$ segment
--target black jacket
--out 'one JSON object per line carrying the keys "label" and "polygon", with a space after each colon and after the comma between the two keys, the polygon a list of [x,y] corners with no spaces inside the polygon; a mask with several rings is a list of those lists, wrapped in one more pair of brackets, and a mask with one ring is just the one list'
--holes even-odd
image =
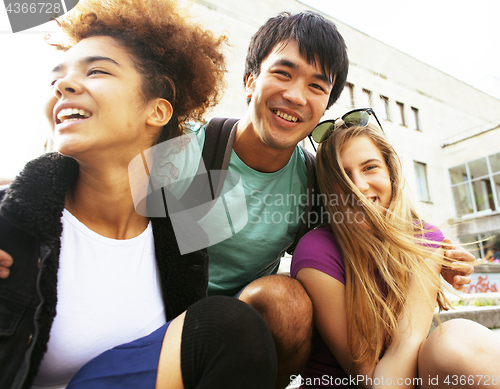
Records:
{"label": "black jacket", "polygon": [[[50,153],[30,162],[7,190],[0,191],[0,248],[11,254],[14,260],[8,279],[0,279],[0,388],[27,388],[31,386],[48,343],[51,326],[56,313],[57,295],[57,281],[62,225],[60,221],[64,207],[66,194],[78,178],[79,166],[74,159],[55,153]],[[167,320],[173,319],[198,300],[206,296],[208,281],[208,255],[201,251],[180,255],[170,218],[152,218],[156,259],[158,265]]]}

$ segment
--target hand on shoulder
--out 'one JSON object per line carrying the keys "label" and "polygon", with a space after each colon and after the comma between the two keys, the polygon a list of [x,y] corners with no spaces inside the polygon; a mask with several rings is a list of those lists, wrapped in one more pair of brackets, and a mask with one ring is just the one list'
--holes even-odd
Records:
{"label": "hand on shoulder", "polygon": [[10,268],[13,264],[13,260],[11,256],[6,252],[2,250],[0,250],[0,278],[6,278],[9,276],[10,272]]}

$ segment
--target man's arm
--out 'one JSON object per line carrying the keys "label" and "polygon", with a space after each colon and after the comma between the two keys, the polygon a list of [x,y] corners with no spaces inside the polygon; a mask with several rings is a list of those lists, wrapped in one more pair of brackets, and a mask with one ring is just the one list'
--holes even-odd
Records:
{"label": "man's arm", "polygon": [[12,258],[9,254],[2,250],[0,250],[0,278],[7,278],[10,273],[10,268],[13,262]]}
{"label": "man's arm", "polygon": [[465,286],[471,282],[470,276],[474,271],[474,267],[471,265],[476,261],[474,255],[464,249],[463,247],[455,245],[448,239],[444,239],[442,244],[446,247],[450,247],[445,251],[444,256],[451,262],[447,267],[443,266],[441,273],[442,277],[455,289],[461,291],[465,291]]}

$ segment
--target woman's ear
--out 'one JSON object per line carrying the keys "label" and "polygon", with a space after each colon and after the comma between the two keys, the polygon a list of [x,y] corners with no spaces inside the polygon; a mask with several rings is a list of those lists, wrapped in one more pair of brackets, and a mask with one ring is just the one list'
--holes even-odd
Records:
{"label": "woman's ear", "polygon": [[156,127],[164,127],[169,121],[172,116],[173,112],[173,108],[171,104],[168,100],[161,98],[156,98],[152,103],[151,110],[147,117],[146,124]]}

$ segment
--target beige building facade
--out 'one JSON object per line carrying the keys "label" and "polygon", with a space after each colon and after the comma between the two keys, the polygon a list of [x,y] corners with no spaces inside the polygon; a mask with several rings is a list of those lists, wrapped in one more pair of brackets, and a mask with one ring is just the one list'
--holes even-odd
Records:
{"label": "beige building facade", "polygon": [[[354,108],[372,107],[381,121],[385,131],[401,158],[410,191],[420,212],[426,219],[442,228],[447,236],[462,243],[494,238],[467,246],[479,258],[486,256],[497,241],[500,248],[500,100],[478,90],[335,19],[333,15],[324,15],[335,23],[346,41],[350,63],[348,83],[339,101],[325,113],[325,118],[335,118]],[[243,75],[246,52],[251,37],[268,18],[284,11],[295,13],[311,8],[297,0],[195,0],[192,10],[205,26],[219,33],[224,31],[229,38],[228,56],[230,60],[230,70],[227,77],[227,89],[220,105],[212,112],[212,116],[242,117],[246,109]],[[306,141],[306,148],[312,149]]]}

